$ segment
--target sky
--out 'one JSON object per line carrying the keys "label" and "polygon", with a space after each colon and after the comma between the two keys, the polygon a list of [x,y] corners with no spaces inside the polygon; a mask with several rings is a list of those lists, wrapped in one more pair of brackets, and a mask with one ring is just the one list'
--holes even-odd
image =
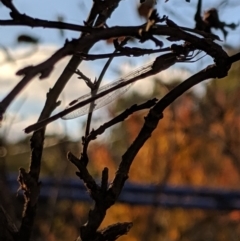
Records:
{"label": "sky", "polygon": [[[79,37],[79,33],[71,31],[64,31],[64,37],[61,36],[59,30],[52,30],[40,28],[33,29],[28,27],[11,27],[1,26],[0,53],[0,84],[1,82],[0,95],[1,100],[10,91],[21,78],[15,75],[16,71],[31,64],[38,64],[45,60],[59,48],[64,44],[66,38],[70,39]],[[38,78],[34,78],[31,82],[18,96],[15,101],[7,111],[4,121],[0,130],[1,134],[11,141],[16,141],[26,136],[22,130],[28,125],[36,122],[45,102],[47,90],[52,87],[70,58],[64,58],[55,67],[49,78],[40,81]],[[70,5],[69,1],[61,0],[52,1],[46,0],[13,0],[16,6],[20,12],[25,13],[31,16],[48,20],[56,20],[58,16],[63,16],[66,22],[82,25],[88,14],[91,7],[92,1],[86,0],[72,0]],[[191,4],[178,0],[170,0],[166,3],[158,3],[157,7],[161,16],[165,14],[182,26],[193,27],[194,23],[192,21],[197,0],[191,0]],[[121,25],[138,25],[144,23],[144,20],[138,17],[136,13],[136,8],[139,1],[135,0],[122,0],[118,8],[108,22],[108,26]],[[114,60],[104,79],[105,84],[119,77],[119,73],[124,74],[136,67],[153,60],[155,57],[148,56],[137,58],[118,58]],[[65,121],[59,120],[48,126],[47,133],[65,135],[67,132],[74,140],[82,136],[81,127],[86,119],[86,115],[77,119]],[[227,5],[219,5],[220,0],[208,0],[202,9],[208,9],[211,7],[217,7],[220,13],[221,19],[237,23],[239,22],[240,3],[239,0],[231,0],[227,1]],[[81,96],[89,91],[85,84],[74,75],[69,82],[60,98],[61,104],[54,113],[56,113],[64,109],[70,101]],[[81,70],[89,77],[93,79],[99,75],[102,67],[106,60],[100,60],[96,62],[84,62],[81,66]],[[190,73],[199,70],[199,63],[190,68],[186,66],[185,71],[181,70],[171,69],[161,74],[162,79],[169,79],[169,76],[180,75],[184,78],[188,77]],[[28,34],[39,39],[40,43],[36,46],[17,44],[17,37],[22,34]],[[152,91],[153,86],[149,80],[142,80],[137,83],[131,89],[135,91],[139,91],[143,95]],[[240,43],[240,28],[234,31],[230,31],[229,37],[221,44],[227,44],[234,47],[239,47]],[[110,52],[114,49],[103,41],[100,44],[96,45],[91,49],[91,53],[103,53]],[[95,124],[96,126],[106,119],[107,114],[106,109],[101,109],[95,113]],[[4,6],[0,6],[0,19],[9,19],[9,11]],[[16,61],[6,61],[6,56],[2,48],[5,47]],[[149,48],[154,47],[153,43],[147,43],[143,46]],[[221,33],[217,32],[216,33],[223,39]],[[173,11],[177,8],[176,15]],[[130,90],[128,94],[132,94]]]}

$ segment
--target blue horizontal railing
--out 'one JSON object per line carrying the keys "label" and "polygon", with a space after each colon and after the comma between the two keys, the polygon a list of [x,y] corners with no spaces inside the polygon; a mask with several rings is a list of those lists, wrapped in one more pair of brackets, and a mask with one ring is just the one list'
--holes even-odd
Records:
{"label": "blue horizontal railing", "polygon": [[[162,206],[168,208],[173,208],[178,207],[190,209],[194,208],[203,209],[228,210],[240,210],[240,191],[235,191],[202,187],[180,186],[174,186],[166,185],[162,186],[156,185],[142,185],[130,182],[126,182],[122,192],[118,200],[120,202],[132,205],[147,205]],[[49,199],[53,194],[57,192],[57,196],[59,200],[66,200],[90,202],[91,201],[84,185],[79,179],[66,178],[57,183],[54,178],[46,177],[41,179],[42,184],[41,189],[40,201]],[[13,192],[16,192],[19,186],[16,180],[17,178],[17,174],[9,175],[8,181]]]}

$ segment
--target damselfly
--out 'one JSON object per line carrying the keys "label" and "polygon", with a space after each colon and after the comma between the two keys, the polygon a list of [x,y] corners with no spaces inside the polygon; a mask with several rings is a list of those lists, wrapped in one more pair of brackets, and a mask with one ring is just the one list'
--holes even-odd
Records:
{"label": "damselfly", "polygon": [[68,107],[64,110],[44,120],[29,126],[25,130],[26,134],[39,129],[56,120],[60,118],[66,119],[70,119],[85,114],[89,112],[89,106],[93,101],[95,104],[92,109],[92,111],[101,107],[109,103],[115,99],[117,95],[124,93],[128,89],[130,85],[136,81],[156,74],[168,68],[173,65],[177,62],[185,61],[194,58],[192,57],[188,58],[184,56],[180,56],[175,53],[169,53],[157,57],[154,61],[135,70],[121,78],[111,84],[106,85],[100,88],[96,94],[92,95],[92,93],[83,96],[71,102]]}

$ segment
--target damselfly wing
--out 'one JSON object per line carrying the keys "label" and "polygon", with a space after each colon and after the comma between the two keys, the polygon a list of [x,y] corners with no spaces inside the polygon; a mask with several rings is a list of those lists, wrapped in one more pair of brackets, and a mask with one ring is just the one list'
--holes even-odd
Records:
{"label": "damselfly wing", "polygon": [[[124,93],[129,89],[132,84],[132,83],[125,86],[115,90],[94,101],[94,103],[91,103],[84,106],[80,108],[75,110],[68,114],[62,117],[62,119],[73,119],[98,109],[108,104]],[[105,85],[99,88],[95,93],[96,94],[89,93],[84,95],[77,99],[72,101],[66,108],[67,109],[91,97],[102,92],[112,88],[121,84],[122,83],[141,75],[149,71],[152,67],[153,62],[147,64],[136,69],[124,76],[123,76],[112,83],[108,84]]]}

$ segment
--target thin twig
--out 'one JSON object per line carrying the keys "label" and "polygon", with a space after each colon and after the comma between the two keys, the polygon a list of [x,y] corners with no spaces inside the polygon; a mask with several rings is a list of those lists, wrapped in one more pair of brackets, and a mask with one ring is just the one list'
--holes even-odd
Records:
{"label": "thin twig", "polygon": [[85,138],[85,143],[89,143],[92,140],[96,139],[97,136],[105,132],[105,130],[106,130],[112,126],[123,121],[135,112],[142,110],[151,108],[153,106],[156,104],[157,99],[151,99],[153,100],[149,100],[142,104],[138,105],[135,104],[130,107],[117,116],[115,117],[111,120],[107,122],[102,125],[97,129],[96,130],[92,130],[89,135]]}
{"label": "thin twig", "polygon": [[[93,88],[91,92],[92,94],[93,97],[97,92],[99,88],[104,76],[112,61],[114,57],[113,55],[112,57],[110,57],[104,66],[98,79],[95,84],[94,89]],[[92,112],[94,108],[95,102],[93,102],[95,101],[91,102],[89,109],[89,113],[88,115],[86,128],[85,133],[85,137],[84,139],[89,135],[91,122],[92,114]],[[129,39],[130,38],[126,38],[119,46],[114,52],[115,53],[117,52],[119,48],[125,45]],[[83,149],[83,155],[86,155],[88,145],[89,144],[84,142]]]}
{"label": "thin twig", "polygon": [[[92,96],[94,96],[97,92],[102,81],[104,76],[112,61],[114,57],[110,57],[104,66],[97,81],[95,82],[94,87],[91,91]],[[94,102],[95,101],[91,102],[89,108],[89,112],[87,120],[87,123],[85,131],[85,136],[88,136],[90,129],[92,116],[92,112],[94,108]],[[86,151],[87,147],[87,146],[84,145],[85,149],[84,147],[83,152]]]}
{"label": "thin twig", "polygon": [[133,57],[138,57],[143,55],[147,55],[155,53],[159,53],[168,51],[172,50],[169,47],[158,49],[153,49],[129,48],[129,50],[127,51],[116,52],[112,53],[104,54],[93,54],[77,53],[75,54],[83,58],[84,60],[89,61],[100,59],[108,58],[113,57],[120,57],[124,56]]}
{"label": "thin twig", "polygon": [[0,26],[22,26],[35,27],[35,28],[39,27],[52,29],[56,29],[69,30],[79,32],[91,33],[95,31],[97,31],[90,27],[74,24],[56,21],[51,21],[35,18],[33,18],[29,16],[20,14],[19,17],[19,19],[17,18],[10,20],[0,20]]}

